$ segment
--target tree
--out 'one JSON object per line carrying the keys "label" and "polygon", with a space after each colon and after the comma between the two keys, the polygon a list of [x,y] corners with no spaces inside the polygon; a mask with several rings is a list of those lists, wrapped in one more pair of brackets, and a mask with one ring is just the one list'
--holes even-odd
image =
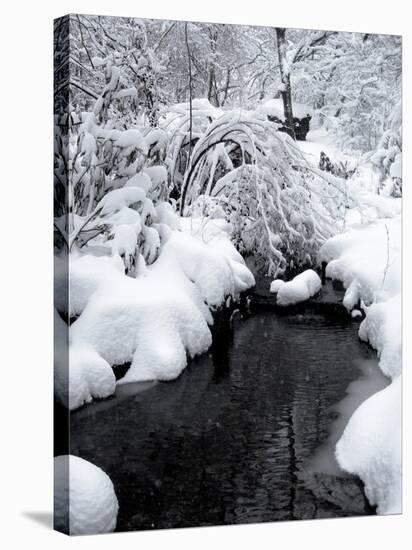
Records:
{"label": "tree", "polygon": [[285,122],[290,132],[291,137],[295,140],[294,123],[293,116],[292,99],[290,75],[290,67],[287,56],[287,48],[285,34],[286,36],[286,29],[282,28],[276,28],[277,49],[278,51],[279,64],[281,79],[281,84],[279,87],[283,103],[284,109]]}

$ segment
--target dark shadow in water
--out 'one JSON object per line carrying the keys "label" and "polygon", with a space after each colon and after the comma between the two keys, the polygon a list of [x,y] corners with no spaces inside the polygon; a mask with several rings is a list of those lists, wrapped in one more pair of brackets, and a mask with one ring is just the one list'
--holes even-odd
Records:
{"label": "dark shadow in water", "polygon": [[305,471],[308,460],[327,438],[336,414],[330,407],[343,399],[348,385],[360,376],[359,360],[374,359],[374,353],[357,338],[357,327],[350,320],[314,314],[277,316],[270,312],[261,312],[242,322],[222,317],[214,326],[214,344],[209,353],[194,360],[176,381],[146,386],[144,391],[134,392],[85,407],[71,414],[71,453],[82,457],[101,467],[113,481],[120,504],[117,530],[130,530],[249,523],[282,520],[342,517],[374,513],[367,505],[360,481],[341,473],[336,476]]}
{"label": "dark shadow in water", "polygon": [[53,516],[52,512],[29,511],[26,511],[21,514],[25,517],[48,529],[53,529]]}

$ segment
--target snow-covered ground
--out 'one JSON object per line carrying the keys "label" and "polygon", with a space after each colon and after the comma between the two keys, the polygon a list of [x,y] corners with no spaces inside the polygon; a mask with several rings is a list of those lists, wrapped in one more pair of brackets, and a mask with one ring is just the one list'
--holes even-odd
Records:
{"label": "snow-covered ground", "polygon": [[[69,408],[75,409],[95,398],[107,397],[115,391],[116,381],[111,367],[131,362],[130,369],[118,383],[154,380],[168,380],[176,378],[186,366],[187,358],[203,353],[210,347],[212,339],[209,327],[213,322],[211,311],[225,303],[226,299],[237,299],[241,292],[254,285],[254,277],[230,241],[227,226],[223,220],[211,220],[205,225],[203,220],[182,220],[183,231],[171,231],[167,241],[163,246],[158,259],[137,278],[126,276],[119,255],[101,257],[74,252],[70,259],[70,314],[79,316],[70,328]],[[64,388],[64,376],[59,380],[58,368],[56,389]]]}
{"label": "snow-covered ground", "polygon": [[[366,495],[372,504],[376,504],[379,514],[400,513],[402,508],[401,496],[401,368],[402,364],[401,341],[401,216],[397,213],[391,218],[383,218],[365,225],[354,225],[345,232],[327,241],[320,251],[320,260],[328,262],[326,273],[329,277],[341,280],[346,288],[344,304],[350,312],[360,302],[366,316],[360,326],[359,337],[368,342],[377,350],[381,371],[393,381],[388,387],[369,398],[355,411],[336,447],[336,457],[341,467],[351,473],[358,475],[365,484]],[[397,201],[388,197],[387,201]]]}

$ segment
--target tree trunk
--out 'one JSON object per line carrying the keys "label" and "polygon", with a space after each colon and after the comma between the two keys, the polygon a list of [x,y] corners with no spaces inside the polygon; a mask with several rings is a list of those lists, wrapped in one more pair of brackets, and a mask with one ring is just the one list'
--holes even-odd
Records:
{"label": "tree trunk", "polygon": [[286,55],[286,48],[287,48],[285,35],[287,30],[283,28],[276,28],[277,47],[279,60],[280,71],[282,86],[281,94],[283,103],[284,111],[285,123],[289,130],[292,138],[295,139],[291,91],[290,72],[290,68],[288,65]]}
{"label": "tree trunk", "polygon": [[215,106],[219,107],[219,100],[217,96],[216,89],[216,74],[215,59],[217,46],[217,42],[218,34],[216,30],[209,28],[208,30],[209,34],[210,52],[210,59],[208,69],[207,92],[207,97],[210,103],[211,103]]}

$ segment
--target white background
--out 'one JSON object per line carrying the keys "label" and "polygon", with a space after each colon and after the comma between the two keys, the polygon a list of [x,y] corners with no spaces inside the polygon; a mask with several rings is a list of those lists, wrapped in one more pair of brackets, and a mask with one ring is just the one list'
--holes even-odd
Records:
{"label": "white background", "polygon": [[[199,0],[114,1],[103,0],[22,2],[9,0],[3,7],[1,15],[0,115],[0,239],[1,399],[1,479],[0,490],[1,517],[0,542],[3,548],[111,548],[208,548],[310,548],[334,550],[350,547],[403,549],[407,547],[407,535],[411,532],[409,454],[405,457],[404,485],[409,488],[402,516],[309,521],[257,525],[119,534],[70,539],[47,528],[52,499],[52,118],[52,18],[71,12],[178,19],[404,34],[404,143],[407,151],[404,177],[405,195],[409,196],[410,174],[409,148],[411,80],[411,20],[406,1],[351,0],[329,1],[304,0],[274,1],[254,0],[240,4],[240,0]],[[407,198],[404,205],[405,252],[410,248],[408,214],[411,204]],[[406,375],[404,406],[406,412],[404,426],[410,427],[408,399],[410,384]],[[404,448],[407,452],[411,445],[404,436]],[[404,322],[404,342],[407,349],[406,326]],[[404,280],[410,280],[411,274],[408,268]],[[409,296],[405,288],[405,303]]]}

